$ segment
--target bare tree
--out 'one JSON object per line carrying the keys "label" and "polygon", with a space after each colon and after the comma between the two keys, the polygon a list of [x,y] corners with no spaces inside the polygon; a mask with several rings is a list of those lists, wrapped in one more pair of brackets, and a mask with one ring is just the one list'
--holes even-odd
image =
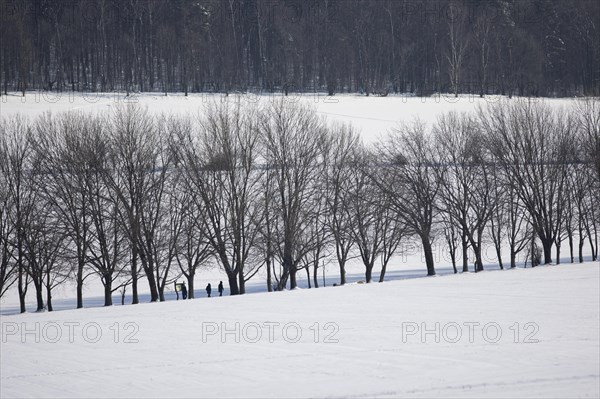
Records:
{"label": "bare tree", "polygon": [[[311,267],[313,272],[313,283],[315,288],[319,288],[318,279],[318,271],[319,267],[330,255],[330,248],[332,243],[331,234],[327,227],[326,216],[327,205],[324,197],[314,198],[314,204],[311,211],[307,216],[310,220],[303,232],[301,240],[306,248],[306,254],[300,262],[306,272],[307,276],[308,287],[311,288],[311,280],[310,273]],[[324,180],[320,178],[317,184],[323,184]]]}
{"label": "bare tree", "polygon": [[278,286],[279,290],[285,287],[289,278],[291,290],[297,287],[296,272],[310,245],[301,242],[303,231],[311,221],[307,216],[313,203],[312,199],[318,194],[317,187],[314,183],[320,174],[319,168],[323,155],[322,148],[326,145],[327,137],[324,122],[318,118],[314,110],[303,105],[290,103],[284,99],[272,103],[262,124],[262,133],[264,141],[264,156],[268,167],[274,170],[273,180],[277,199],[274,205],[277,220],[275,224],[278,230],[275,234],[277,249],[283,270]]}
{"label": "bare tree", "polygon": [[[311,282],[310,273],[311,267],[313,272],[312,280],[315,288],[319,288],[318,279],[318,270],[321,265],[325,265],[332,255],[332,248],[334,245],[334,241],[332,233],[329,227],[328,214],[329,210],[328,199],[328,194],[317,196],[316,194],[311,200],[312,205],[306,209],[310,210],[304,214],[307,220],[306,227],[303,229],[300,241],[305,249],[305,254],[301,262],[307,274],[308,287],[311,288]],[[322,156],[321,161],[317,168],[318,173],[312,183],[316,192],[327,193],[327,159],[332,138],[328,137],[328,141],[324,145],[322,149]]]}
{"label": "bare tree", "polygon": [[510,252],[510,260],[511,268],[516,268],[516,261],[518,254],[525,250],[532,241],[532,236],[535,238],[529,215],[526,208],[523,205],[517,195],[516,190],[511,183],[507,185],[508,191],[507,196],[509,199],[507,203],[507,209],[508,231],[507,235]]}
{"label": "bare tree", "polygon": [[200,267],[210,261],[214,255],[213,249],[209,242],[205,225],[202,221],[205,217],[203,208],[197,208],[203,204],[192,200],[190,192],[186,190],[184,184],[180,184],[179,189],[175,195],[177,202],[175,206],[180,207],[181,217],[181,230],[176,243],[177,247],[175,253],[175,258],[180,269],[188,283],[188,298],[192,299],[195,298],[194,290],[195,288],[194,282],[195,276]]}
{"label": "bare tree", "polygon": [[567,194],[563,227],[563,241],[565,238],[568,242],[569,249],[570,263],[574,263],[574,238],[576,231],[576,223],[578,216],[578,212],[575,206],[576,193],[574,192],[573,172],[572,170],[573,164],[570,164],[567,171],[566,190]]}
{"label": "bare tree", "polygon": [[434,225],[437,221],[439,210],[437,202],[440,188],[440,179],[434,171],[437,166],[431,138],[425,129],[425,125],[416,120],[413,124],[400,126],[378,150],[377,154],[381,167],[380,173],[371,175],[379,188],[390,198],[390,205],[397,212],[397,217],[409,229],[420,238],[424,253],[428,275],[435,275],[435,268],[432,244],[434,239]]}
{"label": "bare tree", "polygon": [[458,237],[458,232],[460,229],[457,222],[449,217],[448,213],[442,212],[441,217],[443,228],[444,236],[449,253],[453,268],[454,273],[457,274],[458,273],[457,264],[457,253],[459,248]]}
{"label": "bare tree", "polygon": [[52,293],[54,288],[58,287],[67,281],[71,278],[72,270],[69,264],[69,259],[65,255],[65,245],[67,237],[65,234],[60,234],[60,229],[49,231],[50,237],[54,238],[46,242],[46,245],[43,252],[44,266],[43,270],[44,276],[43,284],[46,290],[46,305],[48,312],[53,311]]}
{"label": "bare tree", "polygon": [[396,254],[402,240],[411,234],[407,227],[394,211],[392,206],[390,206],[389,200],[386,196],[386,200],[383,205],[382,239],[380,259],[381,267],[379,282],[384,282],[387,267],[393,255]]}
{"label": "bare tree", "polygon": [[120,287],[115,287],[114,283],[125,270],[127,251],[128,251],[126,229],[119,215],[124,212],[122,204],[118,197],[106,182],[111,180],[110,160],[108,136],[100,119],[96,119],[87,123],[90,131],[83,149],[87,157],[89,168],[86,179],[87,199],[91,225],[87,255],[87,261],[99,277],[104,287],[104,306],[112,306],[112,293]]}
{"label": "bare tree", "polygon": [[[384,282],[387,267],[391,259],[397,252],[399,246],[403,238],[412,234],[409,230],[404,221],[398,215],[392,204],[392,199],[384,192],[377,188],[376,184],[371,181],[370,184],[374,189],[372,193],[371,199],[376,207],[376,213],[380,219],[377,223],[380,229],[379,238],[379,244],[372,247],[373,249],[377,247],[381,268],[379,282]],[[359,172],[368,177],[374,175],[382,172],[375,158],[375,153],[369,148],[364,148],[362,161],[360,164]],[[372,244],[377,244],[374,240]],[[366,198],[367,202],[370,199]]]}
{"label": "bare tree", "polygon": [[211,104],[206,108],[204,117],[200,119],[198,136],[187,134],[183,135],[183,152],[182,157],[187,175],[188,188],[192,193],[199,209],[203,209],[202,218],[207,237],[220,264],[228,276],[231,295],[245,294],[245,282],[256,274],[262,262],[256,261],[255,245],[258,239],[260,221],[263,216],[263,209],[259,201],[261,177],[263,170],[256,167],[259,154],[260,138],[256,111],[252,109],[243,109],[239,100],[234,103]]}
{"label": "bare tree", "polygon": [[550,263],[552,258],[551,249],[558,233],[558,222],[564,209],[564,195],[567,165],[568,139],[572,126],[570,117],[562,113],[552,112],[547,105],[531,103],[516,103],[510,105],[504,102],[480,111],[480,120],[483,128],[489,135],[488,147],[499,164],[503,168],[522,204],[529,214],[533,226],[542,243],[545,263]]}
{"label": "bare tree", "polygon": [[438,158],[441,165],[436,169],[441,185],[441,196],[444,211],[450,215],[450,220],[458,222],[466,236],[475,255],[475,272],[483,270],[482,253],[482,245],[485,228],[492,217],[496,206],[492,188],[490,166],[486,156],[482,135],[475,121],[472,117],[465,115],[460,116],[455,113],[449,113],[440,117],[434,128],[434,132],[439,151]]}
{"label": "bare tree", "polygon": [[[24,258],[26,262],[26,271],[34,285],[38,312],[47,309],[52,312],[52,289],[58,284],[65,281],[69,276],[69,272],[62,261],[61,257],[67,235],[52,205],[47,201],[41,188],[47,177],[41,173],[41,159],[32,151],[27,176],[27,181],[30,186],[28,206],[23,221],[23,228]],[[46,292],[46,307],[43,300],[44,287]],[[30,144],[34,141],[33,137],[29,137]]]}
{"label": "bare tree", "polygon": [[598,238],[600,230],[600,210],[598,206],[600,202],[600,196],[596,190],[593,194],[589,192],[584,203],[585,209],[585,213],[588,217],[582,221],[585,227],[592,255],[592,261],[598,261],[599,242]]}
{"label": "bare tree", "polygon": [[178,206],[177,196],[180,190],[179,181],[181,174],[172,169],[177,158],[176,154],[177,150],[174,146],[176,142],[176,137],[181,137],[181,131],[186,129],[186,122],[176,115],[162,115],[155,120],[160,144],[160,168],[152,176],[153,186],[150,196],[152,200],[145,205],[146,211],[149,207],[150,212],[142,212],[142,223],[144,235],[152,238],[152,242],[147,238],[147,251],[152,253],[151,257],[154,261],[154,273],[160,302],[165,300],[164,291],[166,287],[176,280],[172,267],[176,262],[177,243],[182,229],[183,213],[182,208]]}
{"label": "bare tree", "polygon": [[344,285],[346,281],[345,264],[352,256],[351,252],[354,245],[353,234],[356,222],[346,210],[351,179],[355,167],[354,158],[355,151],[359,144],[359,136],[350,125],[334,125],[330,130],[331,136],[325,157],[325,176],[327,208],[327,225],[334,239],[336,257],[340,273],[340,284]]}
{"label": "bare tree", "polygon": [[[583,249],[588,231],[587,227],[593,215],[589,214],[588,199],[588,193],[590,182],[589,178],[590,176],[588,167],[574,162],[569,169],[569,175],[568,186],[569,190],[572,195],[571,208],[574,214],[572,218],[574,221],[578,235],[578,252],[579,262],[583,262]],[[566,230],[571,230],[567,228]]]}
{"label": "bare tree", "polygon": [[600,101],[596,98],[590,98],[577,103],[575,110],[577,121],[578,134],[580,138],[581,142],[582,155],[584,159],[583,163],[588,166],[589,175],[587,195],[587,199],[584,203],[587,217],[583,219],[592,253],[592,258],[594,261],[598,259],[598,232],[600,229],[600,210],[597,204],[600,203]]}
{"label": "bare tree", "polygon": [[46,200],[55,210],[69,239],[69,249],[72,254],[74,269],[74,277],[76,282],[77,308],[83,307],[83,287],[85,279],[88,275],[86,271],[86,260],[88,255],[89,231],[91,225],[87,184],[95,154],[89,145],[98,125],[96,118],[78,113],[71,113],[58,116],[46,114],[36,120],[36,132],[33,144],[40,163],[40,173],[45,177],[39,187],[43,192]]}
{"label": "bare tree", "polygon": [[274,178],[276,171],[267,164],[263,175],[262,188],[259,203],[261,204],[263,215],[262,222],[257,226],[260,233],[257,243],[257,248],[264,260],[264,264],[266,268],[267,288],[268,292],[272,292],[276,287],[273,283],[275,267],[276,247],[274,226],[277,221],[277,213],[273,208],[277,200],[277,196]]}
{"label": "bare tree", "polygon": [[31,136],[31,127],[29,122],[19,114],[9,119],[5,119],[0,126],[0,167],[6,186],[9,201],[12,205],[6,219],[14,228],[11,245],[13,249],[12,257],[16,264],[17,284],[21,313],[26,312],[25,301],[29,280],[25,256],[25,232],[26,224],[34,202],[35,186],[33,178],[32,151],[30,142]]}
{"label": "bare tree", "polygon": [[23,220],[23,240],[24,246],[23,257],[26,262],[25,272],[29,275],[34,286],[37,306],[36,311],[42,311],[44,308],[43,292],[44,270],[43,248],[46,243],[44,242],[46,230],[47,215],[44,204],[36,202],[40,198],[34,195],[33,200],[30,204],[30,207],[26,213],[28,217]]}
{"label": "bare tree", "polygon": [[367,152],[363,150],[361,154],[357,155],[357,160],[354,174],[350,177],[351,181],[350,193],[345,204],[345,210],[356,223],[351,232],[354,241],[359,251],[361,259],[365,267],[365,282],[370,283],[372,279],[372,272],[375,262],[383,252],[383,242],[388,222],[385,217],[395,217],[388,212],[389,206],[386,200],[386,196],[369,177],[376,173],[377,165],[370,165]]}
{"label": "bare tree", "polygon": [[500,268],[504,270],[502,251],[507,235],[507,228],[508,224],[507,211],[508,203],[511,199],[507,195],[504,183],[506,180],[503,174],[502,168],[492,164],[490,172],[491,186],[491,200],[494,205],[492,213],[489,222],[489,233],[496,251],[496,255]]}
{"label": "bare tree", "polygon": [[[0,299],[4,295],[11,286],[15,283],[17,278],[16,271],[16,264],[13,260],[13,254],[14,248],[12,244],[14,233],[14,226],[11,222],[9,217],[12,212],[12,202],[9,196],[7,179],[3,172],[3,168],[0,168]],[[0,157],[3,157],[2,147],[0,147]]]}
{"label": "bare tree", "polygon": [[[25,257],[27,261],[27,271],[30,276],[36,291],[37,311],[41,311],[46,308],[49,312],[53,310],[52,297],[52,289],[69,279],[70,271],[68,265],[63,257],[64,246],[66,235],[60,225],[57,216],[47,202],[43,201],[40,194],[39,200],[30,213],[32,217],[27,221],[25,231]],[[44,305],[43,294],[45,288],[46,294],[46,305]]]}
{"label": "bare tree", "polygon": [[578,101],[574,111],[577,118],[577,127],[580,132],[582,143],[582,147],[587,163],[595,169],[596,177],[596,187],[600,187],[600,101],[596,98],[591,98]]}
{"label": "bare tree", "polygon": [[118,207],[120,220],[126,228],[127,234],[132,246],[131,272],[132,276],[133,303],[138,303],[138,259],[141,264],[148,280],[152,302],[160,300],[155,273],[158,259],[155,258],[156,235],[164,198],[164,187],[171,160],[167,147],[167,139],[161,136],[155,125],[155,120],[146,111],[135,104],[127,104],[117,107],[111,116],[109,129],[111,161],[110,168],[114,173],[105,174],[107,184],[122,204]]}

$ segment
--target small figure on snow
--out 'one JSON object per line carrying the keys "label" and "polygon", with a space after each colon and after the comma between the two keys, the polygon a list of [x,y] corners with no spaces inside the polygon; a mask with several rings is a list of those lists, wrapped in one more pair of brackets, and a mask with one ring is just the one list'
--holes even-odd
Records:
{"label": "small figure on snow", "polygon": [[222,296],[222,294],[224,290],[222,281],[221,280],[218,286],[219,296]]}
{"label": "small figure on snow", "polygon": [[182,295],[183,300],[187,299],[187,289],[185,283],[186,282],[182,283],[181,289]]}
{"label": "small figure on snow", "polygon": [[208,285],[206,287],[206,291],[208,295],[208,297],[211,297],[211,285],[209,282]]}

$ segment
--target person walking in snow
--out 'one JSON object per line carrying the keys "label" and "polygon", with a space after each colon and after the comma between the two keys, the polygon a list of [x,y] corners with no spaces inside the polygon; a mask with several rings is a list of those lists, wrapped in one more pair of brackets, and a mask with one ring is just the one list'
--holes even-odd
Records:
{"label": "person walking in snow", "polygon": [[206,287],[206,291],[208,295],[208,297],[211,297],[211,285],[209,282],[208,285]]}
{"label": "person walking in snow", "polygon": [[219,296],[222,296],[222,294],[224,290],[222,281],[221,280],[218,286]]}
{"label": "person walking in snow", "polygon": [[185,283],[186,282],[182,283],[181,289],[182,295],[183,300],[187,299],[187,289]]}

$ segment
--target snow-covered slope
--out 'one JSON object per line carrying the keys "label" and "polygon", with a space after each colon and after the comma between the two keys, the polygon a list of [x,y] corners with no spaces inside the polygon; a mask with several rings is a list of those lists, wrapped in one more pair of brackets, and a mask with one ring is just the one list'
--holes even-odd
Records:
{"label": "snow-covered slope", "polygon": [[149,304],[0,317],[2,332],[0,359],[0,397],[38,396],[99,397],[514,397],[598,397],[600,381],[600,264],[587,263],[445,276],[307,290]]}

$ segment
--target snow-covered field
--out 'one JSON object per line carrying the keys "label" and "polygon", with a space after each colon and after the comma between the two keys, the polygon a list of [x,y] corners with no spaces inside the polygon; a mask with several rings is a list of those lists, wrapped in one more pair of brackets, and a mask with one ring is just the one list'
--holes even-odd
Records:
{"label": "snow-covered field", "polygon": [[[450,95],[440,95],[429,97],[417,97],[405,95],[382,97],[353,94],[342,94],[331,97],[321,94],[298,94],[285,97],[285,101],[311,104],[321,116],[332,122],[352,123],[362,134],[363,140],[372,141],[385,134],[400,122],[409,122],[417,118],[424,122],[433,123],[440,114],[452,110],[458,112],[474,111],[480,105],[484,107],[506,99],[499,96],[489,96],[482,98],[471,95],[462,95],[456,98]],[[24,98],[18,93],[0,97],[0,116],[6,116],[18,113],[30,117],[34,117],[50,110],[54,113],[70,111],[99,112],[107,112],[116,105],[122,103],[136,103],[154,113],[198,113],[203,105],[213,101],[239,101],[245,104],[263,104],[281,99],[282,94],[270,94],[256,95],[252,94],[238,95],[232,94],[227,97],[221,94],[191,94],[187,97],[182,94],[168,94],[150,93],[134,94],[127,98],[123,93],[63,93],[29,92]],[[553,99],[521,98],[515,97],[510,101],[530,101],[545,102],[553,106],[564,106],[573,102],[568,99]]]}
{"label": "snow-covered field", "polygon": [[357,284],[313,290],[299,290],[266,294],[66,311],[1,317],[0,397],[397,397],[598,397],[600,382],[600,264],[585,263],[394,281],[381,284]]}

